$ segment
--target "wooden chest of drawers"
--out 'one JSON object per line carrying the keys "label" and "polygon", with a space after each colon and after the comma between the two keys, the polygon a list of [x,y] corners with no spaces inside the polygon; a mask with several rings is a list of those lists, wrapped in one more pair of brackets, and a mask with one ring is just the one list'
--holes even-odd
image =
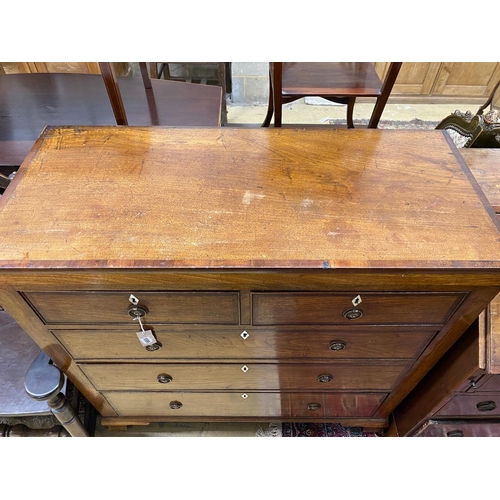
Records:
{"label": "wooden chest of drawers", "polygon": [[500,294],[491,303],[487,308],[399,406],[395,411],[390,435],[443,437],[448,436],[500,436]]}
{"label": "wooden chest of drawers", "polygon": [[[389,415],[459,337],[500,290],[500,247],[497,222],[464,162],[441,132],[246,129],[80,128],[47,128],[1,200],[0,302],[98,409],[106,426],[174,420],[280,420],[327,421],[373,428],[386,428]],[[150,340],[142,345],[137,334],[145,330]]]}

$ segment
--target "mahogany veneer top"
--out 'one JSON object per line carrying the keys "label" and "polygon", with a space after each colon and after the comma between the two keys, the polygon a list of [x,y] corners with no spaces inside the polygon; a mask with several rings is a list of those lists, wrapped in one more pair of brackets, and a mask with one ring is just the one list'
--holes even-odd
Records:
{"label": "mahogany veneer top", "polygon": [[500,149],[462,148],[460,152],[485,194],[488,200],[496,212],[500,212]]}
{"label": "mahogany veneer top", "polygon": [[282,268],[485,268],[500,267],[499,233],[493,212],[464,162],[440,131],[334,130],[126,127],[63,127],[46,129],[0,201],[0,268],[187,268],[191,267]]}

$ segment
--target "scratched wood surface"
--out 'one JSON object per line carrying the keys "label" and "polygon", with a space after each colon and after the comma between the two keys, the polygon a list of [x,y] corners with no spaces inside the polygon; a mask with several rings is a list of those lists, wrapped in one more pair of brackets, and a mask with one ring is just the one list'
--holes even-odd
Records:
{"label": "scratched wood surface", "polygon": [[462,148],[460,152],[485,194],[488,200],[496,212],[500,214],[500,149],[478,148]]}
{"label": "scratched wood surface", "polygon": [[126,127],[48,127],[0,201],[0,265],[5,268],[132,268],[235,267],[258,268],[302,267],[361,268],[414,268],[499,267],[500,246],[498,229],[489,205],[462,158],[439,131],[332,130]]}

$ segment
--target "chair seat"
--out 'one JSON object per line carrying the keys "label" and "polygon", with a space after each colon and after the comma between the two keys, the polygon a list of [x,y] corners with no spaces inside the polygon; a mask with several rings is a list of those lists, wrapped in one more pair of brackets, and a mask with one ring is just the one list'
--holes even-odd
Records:
{"label": "chair seat", "polygon": [[25,377],[31,364],[41,350],[22,328],[4,311],[0,309],[0,417],[46,416],[52,414],[46,401],[36,401],[28,396],[24,388]]}
{"label": "chair seat", "polygon": [[282,94],[291,96],[298,95],[320,96],[324,95],[341,96],[370,96],[377,97],[381,95],[382,83],[375,70],[372,63],[354,62],[314,62],[310,63],[296,62],[283,63],[282,76]]}
{"label": "chair seat", "polygon": [[[20,165],[46,125],[83,125],[92,126],[117,125],[101,75],[85,74],[39,74],[18,74],[0,75],[0,165]],[[152,84],[158,117],[159,126],[219,126],[222,92],[220,87],[200,85],[173,81],[153,80]],[[142,78],[120,77],[118,81],[129,125],[140,126],[152,126],[152,118]]]}

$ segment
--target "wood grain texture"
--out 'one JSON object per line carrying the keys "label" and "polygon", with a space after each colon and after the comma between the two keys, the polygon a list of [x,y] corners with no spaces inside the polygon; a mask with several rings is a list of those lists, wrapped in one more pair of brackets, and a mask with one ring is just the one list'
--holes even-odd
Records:
{"label": "wood grain texture", "polygon": [[[235,292],[192,292],[188,291],[172,292],[134,292],[139,300],[139,305],[147,307],[148,312],[143,319],[144,323],[163,324],[239,324],[239,294]],[[125,323],[132,324],[139,328],[138,324],[128,312],[128,308],[133,305],[129,302],[130,292],[115,293],[111,292],[32,292],[25,295],[27,300],[46,323],[100,324]]]}
{"label": "wood grain texture", "polygon": [[[236,417],[301,418],[306,417],[318,419],[328,417],[369,417],[384,398],[384,394],[339,393],[321,394],[291,394],[248,392],[248,398],[242,398],[242,392],[223,392],[211,393],[189,392],[168,393],[148,392],[124,392],[106,391],[104,394],[121,417],[165,417],[175,418],[204,415],[208,417]],[[169,405],[173,400],[181,403],[182,407],[178,409],[171,409]],[[319,410],[312,411],[307,408],[310,403],[320,404]]]}
{"label": "wood grain texture", "polygon": [[449,351],[424,378],[420,383],[396,409],[393,415],[399,433],[403,436],[409,435],[426,420],[433,416],[444,405],[453,397],[453,393],[462,385],[464,381],[478,370],[479,360],[479,326],[476,321],[463,335]]}
{"label": "wood grain texture", "polygon": [[500,150],[493,149],[471,148],[462,148],[460,152],[477,181],[484,192],[489,202],[496,212],[500,212]]}
{"label": "wood grain texture", "polygon": [[[117,125],[102,76],[93,74],[36,73],[38,74],[10,74],[0,75],[0,165],[21,165],[38,137],[46,125],[99,125]],[[220,125],[222,89],[216,86],[161,80],[153,80],[154,110],[151,101],[151,91],[146,94],[142,78],[120,76],[117,80],[129,124],[139,126],[161,125],[166,126],[211,126],[216,127]]]}
{"label": "wood grain texture", "polygon": [[382,83],[377,74],[372,63],[360,62],[284,62],[282,72],[282,90],[284,94],[294,94],[347,96],[354,95],[379,96],[381,91]]}
{"label": "wood grain texture", "polygon": [[266,293],[253,295],[253,325],[305,324],[309,325],[320,324],[357,324],[442,324],[465,297],[465,294],[443,294],[435,293],[405,294],[401,293],[363,294],[356,295],[362,300],[356,308],[363,315],[356,319],[346,319],[343,313],[353,308],[352,300],[355,298],[354,294],[349,295],[318,293]]}
{"label": "wood grain texture", "polygon": [[[116,128],[61,128],[47,129],[31,162],[23,167],[1,200],[0,222],[5,229],[0,238],[2,267],[60,268],[229,267],[431,268],[498,268],[500,249],[498,231],[441,132],[313,130]],[[40,197],[39,186],[44,184],[44,197]]]}
{"label": "wood grain texture", "polygon": [[[414,359],[419,355],[435,333],[434,329],[419,327],[338,328],[320,329],[308,326],[300,330],[295,329],[237,328],[211,327],[168,328],[153,326],[157,340],[165,347],[157,351],[146,351],[140,344],[135,333],[136,327],[132,326],[120,329],[51,330],[75,360],[105,360],[110,361],[125,360],[146,361],[179,360],[190,361],[202,359],[224,361],[237,359],[247,362],[251,360],[272,360],[276,361],[291,360],[302,362],[313,360],[326,360],[333,362],[344,359]],[[345,349],[333,351],[329,347],[330,343],[339,340],[345,343]],[[250,335],[244,340],[241,336],[244,330]]]}
{"label": "wood grain texture", "polygon": [[489,371],[493,374],[500,374],[500,295],[498,295],[490,302],[489,315],[489,328],[490,334],[488,338],[488,346],[489,350],[488,354],[489,362]]}
{"label": "wood grain texture", "polygon": [[[389,391],[409,366],[409,362],[360,362],[338,361],[334,363],[310,363],[301,365],[284,363],[233,363],[219,364],[215,363],[123,364],[80,364],[81,368],[98,390],[145,390],[165,392],[176,391],[216,391],[221,390],[304,391]],[[170,376],[172,380],[167,383],[160,383],[157,379],[161,374]],[[319,375],[328,375],[332,377],[327,383],[318,381]]]}

